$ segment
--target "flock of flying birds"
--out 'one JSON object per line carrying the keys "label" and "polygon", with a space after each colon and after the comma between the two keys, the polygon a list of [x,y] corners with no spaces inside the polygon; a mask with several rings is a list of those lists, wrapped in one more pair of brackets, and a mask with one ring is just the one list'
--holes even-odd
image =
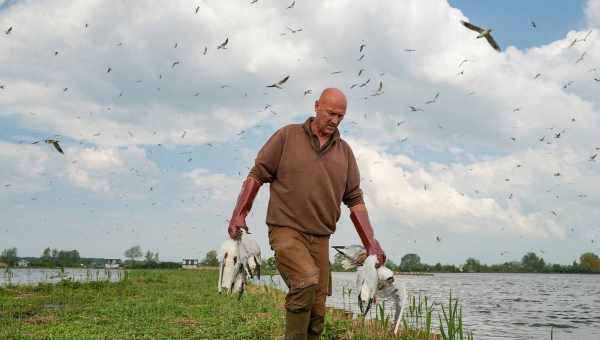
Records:
{"label": "flock of flying birds", "polygon": [[[460,22],[464,27],[477,33],[476,39],[485,39],[490,46],[495,50],[500,52],[501,48],[492,35],[492,29],[480,27],[468,22],[460,20]],[[34,141],[30,144],[37,144],[42,142],[52,146],[59,154],[65,154],[57,137]],[[290,80],[290,75],[285,75],[281,79],[269,84],[265,84],[265,88],[270,88],[282,90]],[[362,98],[366,99],[384,94],[384,85],[383,80],[379,80],[375,90],[368,96]],[[371,83],[371,78],[361,81],[352,83],[349,87],[351,89],[368,87]],[[229,37],[225,37],[216,47],[216,50],[227,50],[230,46],[230,42]],[[590,31],[582,38],[576,38],[569,44],[568,49],[579,43],[587,41],[592,31]],[[365,57],[365,53],[367,44],[363,42],[359,45],[358,50],[360,56],[355,60],[362,61]],[[440,97],[440,93],[438,92],[423,104],[428,105],[436,103]],[[287,27],[288,32],[281,33],[281,35],[290,34],[295,34],[303,31],[302,28],[293,28]],[[426,111],[422,108],[415,105],[409,105],[408,108],[411,112],[419,112]],[[550,138],[559,139],[567,130],[563,129],[554,133]],[[175,60],[170,64],[172,69],[181,64],[181,60]],[[9,35],[13,33],[13,25],[4,31],[5,35]],[[275,115],[277,113],[271,109],[271,104],[266,104],[263,110],[269,110]],[[596,160],[598,153],[594,152],[588,159],[592,162]],[[459,62],[459,68],[472,60],[464,59]],[[285,9],[291,9],[295,7],[296,1],[292,1]],[[582,62],[586,54],[585,52],[577,59],[576,63]],[[417,49],[405,48],[404,51],[408,53],[414,53]],[[365,73],[365,69],[361,68],[358,72],[358,77],[360,77]],[[305,89],[304,96],[312,94],[312,89]],[[546,135],[539,138],[540,142],[548,142]],[[573,80],[563,85],[565,89],[572,85]],[[208,46],[205,46],[203,50],[204,55],[208,54]],[[331,72],[332,75],[338,74],[344,71],[339,70]],[[398,121],[395,126],[401,126],[406,121]],[[112,67],[106,67],[106,73],[111,73]],[[5,90],[6,84],[0,84],[0,90]],[[537,73],[534,77],[535,80],[541,77],[541,73]],[[201,6],[197,6],[193,13],[198,13]],[[557,177],[562,175],[559,171],[552,174]],[[537,28],[536,22],[531,22],[532,28]],[[435,236],[436,242],[441,242],[440,236]],[[423,190],[427,191],[430,189],[426,183]],[[513,198],[513,192],[508,195],[509,200]],[[59,51],[53,51],[54,56],[58,56]],[[185,138],[186,133],[185,130],[180,138]],[[69,87],[64,87],[62,91],[67,92]],[[355,121],[350,121],[350,124],[358,125]],[[88,29],[89,25],[85,24],[83,29]],[[408,137],[404,137],[400,142],[406,141]],[[122,46],[123,42],[119,42],[116,46]],[[173,48],[177,48],[179,43],[175,43]],[[258,2],[258,0],[253,0],[251,4]],[[520,110],[520,108],[514,108],[515,112]],[[600,81],[600,78],[594,78],[595,81]],[[222,89],[229,85],[221,85]],[[129,136],[133,137],[133,133],[129,132]],[[582,198],[586,196],[582,194],[578,197]],[[238,135],[244,134],[243,129]],[[511,140],[516,141],[516,138],[511,137]],[[198,92],[193,96],[200,96]],[[462,70],[458,75],[464,74]],[[212,147],[211,143],[206,144]],[[573,123],[576,118],[572,118]],[[475,193],[480,193],[476,189]],[[600,150],[597,146],[596,151]],[[95,136],[101,134],[98,132]],[[383,72],[378,75],[382,76]],[[122,91],[119,96],[123,95]],[[443,128],[440,124],[438,127]],[[187,162],[191,161],[190,157]]]}

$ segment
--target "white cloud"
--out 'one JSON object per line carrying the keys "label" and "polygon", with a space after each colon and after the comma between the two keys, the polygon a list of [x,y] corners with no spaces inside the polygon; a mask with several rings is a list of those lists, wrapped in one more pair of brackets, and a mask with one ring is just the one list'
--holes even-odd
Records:
{"label": "white cloud", "polygon": [[[408,230],[513,240],[523,238],[550,246],[588,236],[599,216],[598,164],[587,159],[597,151],[600,131],[596,77],[600,77],[600,45],[596,44],[600,1],[587,1],[585,11],[588,29],[567,32],[565,37],[546,45],[520,50],[502,41],[503,53],[497,53],[458,22],[467,17],[444,1],[311,1],[300,2],[290,11],[280,2],[205,1],[196,4],[145,2],[119,2],[108,6],[102,1],[17,2],[2,11],[2,22],[15,28],[2,42],[0,77],[6,89],[0,91],[0,118],[23,130],[21,139],[59,134],[65,150],[64,158],[46,145],[0,144],[0,164],[9,166],[10,181],[46,187],[49,174],[85,191],[81,195],[98,194],[101,208],[113,211],[104,200],[127,197],[119,223],[137,223],[128,204],[146,204],[139,214],[179,201],[176,210],[165,210],[164,217],[180,222],[173,227],[183,236],[198,219],[220,224],[230,214],[247,168],[270,133],[281,125],[304,120],[321,88],[337,85],[348,93],[349,109],[343,128],[359,159],[367,199],[378,234],[391,235],[400,227]],[[251,218],[255,225],[264,222],[267,189],[263,189]],[[283,91],[264,87],[286,75],[291,76]],[[205,143],[228,145],[234,151],[211,154]],[[194,162],[181,162],[176,154],[185,146]],[[367,87],[350,89],[351,84],[372,79]],[[370,97],[382,80],[385,94]],[[340,228],[340,238],[353,234],[352,228]],[[228,49],[216,50],[216,46],[229,37]],[[589,38],[568,47],[575,38],[581,39],[593,28]],[[193,215],[184,221],[171,211]],[[366,42],[363,61],[357,46]],[[575,225],[582,230],[579,236],[569,231]],[[574,257],[564,249],[560,260]],[[292,35],[286,27],[304,29]],[[424,104],[439,92],[436,103]],[[413,113],[409,106],[424,109]],[[349,224],[345,214],[340,224]],[[434,245],[426,251],[438,253]],[[148,148],[160,148],[151,155]]]}

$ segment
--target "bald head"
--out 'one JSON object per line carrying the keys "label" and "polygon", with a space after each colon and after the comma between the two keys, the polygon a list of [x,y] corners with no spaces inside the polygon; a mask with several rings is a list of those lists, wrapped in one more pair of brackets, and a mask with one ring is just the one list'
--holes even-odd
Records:
{"label": "bald head", "polygon": [[334,105],[339,108],[343,107],[344,111],[345,111],[347,104],[346,97],[342,91],[336,88],[325,88],[322,92],[318,101],[324,104],[326,103],[330,105]]}
{"label": "bald head", "polygon": [[319,100],[315,101],[315,108],[316,116],[314,122],[314,129],[320,137],[327,137],[334,133],[345,116],[347,104],[346,97],[342,91],[336,88],[326,88],[321,94]]}

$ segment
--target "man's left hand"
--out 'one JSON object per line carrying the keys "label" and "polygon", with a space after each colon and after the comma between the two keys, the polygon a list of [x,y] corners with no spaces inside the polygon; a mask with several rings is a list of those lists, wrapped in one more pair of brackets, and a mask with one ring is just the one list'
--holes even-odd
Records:
{"label": "man's left hand", "polygon": [[370,246],[367,250],[367,254],[370,255],[375,255],[377,258],[377,262],[376,267],[379,267],[385,264],[386,260],[386,256],[378,241],[376,239]]}

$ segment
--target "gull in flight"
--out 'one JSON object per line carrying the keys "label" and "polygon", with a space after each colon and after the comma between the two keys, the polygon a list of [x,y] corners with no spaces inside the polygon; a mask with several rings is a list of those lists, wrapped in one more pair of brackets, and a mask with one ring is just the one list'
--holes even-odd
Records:
{"label": "gull in flight", "polygon": [[576,60],[575,64],[579,63],[580,62],[584,59],[584,55],[585,56],[587,52],[584,51],[582,55]]}
{"label": "gull in flight", "polygon": [[10,34],[12,32],[13,28],[12,26],[8,28],[5,32],[6,35]]}
{"label": "gull in flight", "polygon": [[501,50],[500,48],[493,38],[491,34],[492,30],[488,28],[484,29],[467,22],[461,20],[461,23],[467,28],[474,31],[478,32],[480,34],[475,38],[485,38],[490,45],[497,51],[500,52]]}
{"label": "gull in flight", "polygon": [[283,85],[288,80],[290,76],[288,75],[282,79],[277,82],[267,86],[266,87],[276,88],[280,89],[284,88],[280,85]]}
{"label": "gull in flight", "polygon": [[430,104],[435,103],[438,98],[440,93],[438,92],[437,92],[433,99],[426,101],[425,104]]}
{"label": "gull in flight", "polygon": [[360,83],[355,83],[350,86],[350,89],[352,89],[358,86],[359,87],[363,87],[367,85],[370,81],[370,78],[365,81],[366,82]]}
{"label": "gull in flight", "polygon": [[380,95],[384,93],[383,88],[383,81],[380,81],[379,84],[377,91],[373,94],[370,96],[376,96]]}
{"label": "gull in flight", "polygon": [[228,36],[225,41],[219,45],[218,44],[217,49],[227,49],[228,40]]}
{"label": "gull in flight", "polygon": [[290,9],[294,7],[296,3],[296,1],[294,0],[290,5],[285,8]]}
{"label": "gull in flight", "polygon": [[48,144],[49,144],[53,145],[56,150],[61,154],[65,154],[59,144],[59,142],[58,140],[48,139],[44,139],[46,140],[41,140],[33,142],[31,143],[33,144],[37,144],[42,141]]}

